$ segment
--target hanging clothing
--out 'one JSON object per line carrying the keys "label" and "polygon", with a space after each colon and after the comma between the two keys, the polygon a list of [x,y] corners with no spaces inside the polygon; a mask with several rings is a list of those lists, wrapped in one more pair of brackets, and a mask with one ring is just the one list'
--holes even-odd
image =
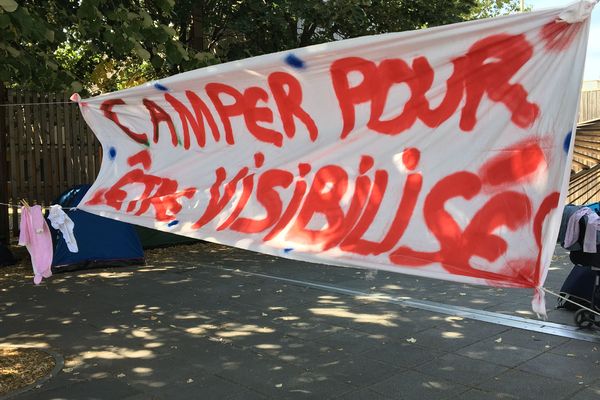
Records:
{"label": "hanging clothing", "polygon": [[600,227],[600,216],[594,212],[587,215],[586,228],[584,236],[583,251],[589,253],[597,253],[597,233]]}
{"label": "hanging clothing", "polygon": [[50,221],[53,228],[59,230],[62,234],[65,241],[70,252],[74,253],[78,253],[78,248],[76,240],[73,231],[74,227],[74,223],[62,209],[61,205],[52,205],[49,211],[48,218]]}
{"label": "hanging clothing", "polygon": [[51,265],[53,257],[53,249],[50,231],[43,216],[41,207],[36,205],[32,207],[23,207],[21,210],[21,219],[20,228],[19,245],[26,246],[31,258],[34,275],[34,284],[39,284],[43,278],[49,278],[52,274],[51,269]]}
{"label": "hanging clothing", "polygon": [[569,246],[566,246],[566,233],[570,218],[577,211],[583,207],[579,206],[570,204],[565,206],[562,215],[561,219],[561,223],[558,236],[557,241],[561,246],[567,250],[572,251],[578,251],[582,250],[582,247],[578,241],[577,241]]}
{"label": "hanging clothing", "polygon": [[577,242],[579,237],[579,220],[585,216],[595,212],[589,208],[584,206],[580,208],[572,214],[569,218],[567,225],[564,242],[564,247],[568,248]]}
{"label": "hanging clothing", "polygon": [[581,218],[585,218],[586,226],[583,241],[583,251],[589,253],[596,253],[598,244],[597,233],[600,229],[600,216],[593,210],[588,207],[584,206],[577,209],[567,208],[571,206],[567,206],[563,214],[563,220],[568,213],[569,214],[564,235],[564,242],[563,247],[569,250],[581,250],[581,248],[574,248],[578,243],[579,237],[580,225],[579,223]]}

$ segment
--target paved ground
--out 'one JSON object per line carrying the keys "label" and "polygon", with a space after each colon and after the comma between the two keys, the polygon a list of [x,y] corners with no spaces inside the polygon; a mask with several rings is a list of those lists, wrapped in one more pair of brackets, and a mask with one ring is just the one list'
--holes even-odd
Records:
{"label": "paved ground", "polygon": [[[306,264],[208,244],[198,244],[150,254],[148,267],[60,274],[37,288],[24,278],[0,282],[0,342],[6,345],[25,345],[51,349],[65,356],[65,368],[53,380],[17,398],[24,399],[293,399],[297,398],[382,399],[600,399],[600,344],[532,332],[324,291],[265,278],[222,271],[223,267],[330,284],[371,293],[378,292],[530,317],[530,291],[475,287],[381,272],[373,276],[359,270]],[[557,290],[571,267],[563,252],[557,251],[547,287]],[[556,310],[550,312],[550,321],[571,323],[572,313]],[[549,297],[547,306],[552,307],[556,301]]]}

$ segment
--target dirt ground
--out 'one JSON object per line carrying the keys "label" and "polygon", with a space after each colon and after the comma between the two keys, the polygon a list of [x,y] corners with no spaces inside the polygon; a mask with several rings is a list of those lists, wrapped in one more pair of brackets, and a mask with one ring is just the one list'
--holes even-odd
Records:
{"label": "dirt ground", "polygon": [[0,396],[7,394],[31,384],[51,373],[55,366],[55,361],[53,357],[47,353],[43,351],[35,349],[19,348],[4,348],[0,347]]}

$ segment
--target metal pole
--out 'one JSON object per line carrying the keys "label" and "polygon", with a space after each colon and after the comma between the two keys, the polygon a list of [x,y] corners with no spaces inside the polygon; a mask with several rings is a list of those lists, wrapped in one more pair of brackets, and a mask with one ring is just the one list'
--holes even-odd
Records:
{"label": "metal pole", "polygon": [[521,13],[524,12],[524,0],[520,0],[520,11]]}

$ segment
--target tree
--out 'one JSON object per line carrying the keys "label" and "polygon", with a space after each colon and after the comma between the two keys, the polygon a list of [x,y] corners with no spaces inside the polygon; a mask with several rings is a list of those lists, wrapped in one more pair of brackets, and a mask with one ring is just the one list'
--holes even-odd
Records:
{"label": "tree", "polygon": [[0,79],[10,86],[33,87],[38,89],[53,90],[69,87],[74,90],[80,90],[83,84],[91,92],[108,91],[118,89],[130,80],[134,83],[207,65],[217,61],[209,54],[203,54],[187,48],[178,40],[178,34],[171,22],[173,3],[168,0],[147,0],[143,2],[132,0],[25,0],[18,4],[13,0],[0,0],[0,75]]}
{"label": "tree", "polygon": [[231,60],[335,40],[382,33],[414,29],[462,21],[470,17],[479,0],[445,0],[441,1],[419,0],[406,1],[398,0],[289,0],[269,1],[257,0],[235,1],[221,1],[217,0],[198,2],[191,0],[177,0],[175,11],[181,40],[196,50],[211,52],[223,60]]}
{"label": "tree", "polygon": [[[520,0],[478,0],[476,7],[472,10],[471,19],[491,18],[492,17],[514,13],[520,11]],[[523,11],[530,11],[531,7],[527,6]]]}
{"label": "tree", "polygon": [[13,0],[0,0],[0,80],[8,85],[49,90],[68,88],[78,91],[83,87],[90,93],[113,91],[176,73],[216,63],[352,37],[421,28],[512,12],[518,5],[518,0],[236,0],[26,0],[17,3]]}
{"label": "tree", "polygon": [[62,70],[52,55],[56,44],[66,40],[64,33],[53,24],[51,18],[45,19],[35,11],[31,12],[28,7],[20,6],[13,0],[0,0],[0,81],[6,82],[7,86],[27,82],[49,87],[61,86],[67,83],[73,83],[77,80],[68,71]]}

